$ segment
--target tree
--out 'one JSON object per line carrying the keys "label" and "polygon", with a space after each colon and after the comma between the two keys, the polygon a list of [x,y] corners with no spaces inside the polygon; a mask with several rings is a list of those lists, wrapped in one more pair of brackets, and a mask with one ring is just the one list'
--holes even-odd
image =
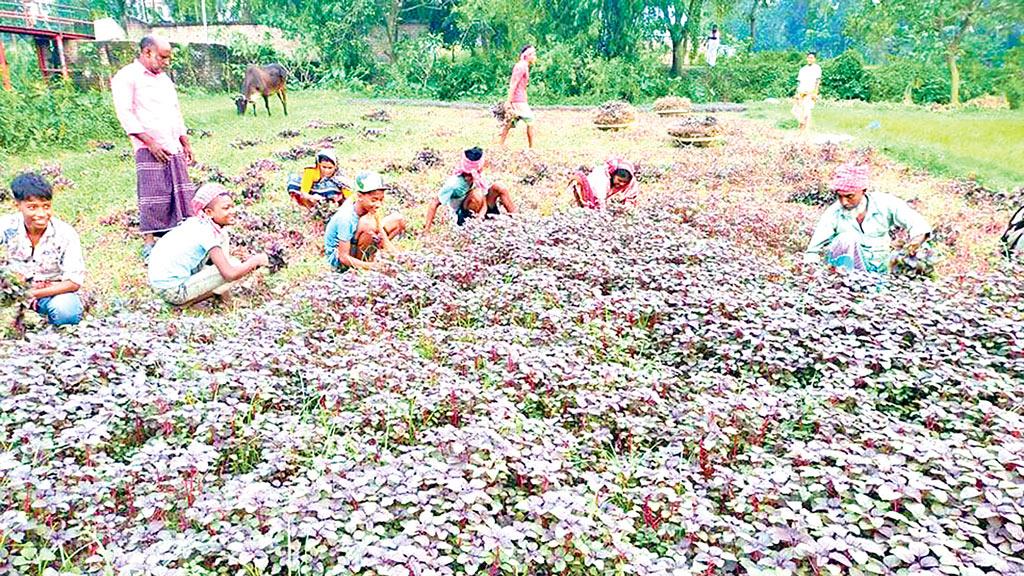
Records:
{"label": "tree", "polygon": [[670,74],[674,76],[681,76],[683,67],[689,64],[691,52],[696,50],[699,31],[700,15],[704,7],[704,0],[657,0],[650,5],[658,17],[664,31],[668,33],[671,42],[672,58]]}
{"label": "tree", "polygon": [[960,102],[960,75],[959,62],[969,41],[984,34],[990,42],[1024,18],[1024,3],[1019,0],[919,0],[911,2],[900,0],[875,0],[865,4],[863,10],[848,24],[852,32],[870,41],[886,44],[887,51],[918,57],[925,55],[942,58],[947,66],[950,79],[950,103],[957,106]]}
{"label": "tree", "polygon": [[775,4],[777,0],[750,0],[750,5],[746,17],[749,28],[750,46],[753,50],[756,46],[757,24],[758,10],[768,8]]}
{"label": "tree", "polygon": [[385,29],[388,46],[388,53],[393,63],[397,57],[397,48],[400,38],[400,26],[410,14],[425,11],[441,11],[453,3],[452,0],[383,0],[386,6],[384,10],[385,22]]}

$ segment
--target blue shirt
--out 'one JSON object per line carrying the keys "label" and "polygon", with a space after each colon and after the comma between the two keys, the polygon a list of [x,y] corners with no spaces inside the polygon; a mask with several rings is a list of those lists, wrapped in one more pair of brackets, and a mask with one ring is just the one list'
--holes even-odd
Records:
{"label": "blue shirt", "polygon": [[931,227],[925,219],[904,201],[894,196],[879,192],[870,192],[865,194],[862,202],[865,213],[863,223],[858,224],[857,215],[861,210],[861,206],[851,210],[844,209],[838,201],[832,204],[821,217],[806,251],[805,260],[815,261],[821,253],[827,251],[832,242],[841,235],[848,235],[856,239],[864,251],[864,255],[870,270],[887,270],[891,249],[889,231],[895,228],[906,228],[911,238],[931,232]]}
{"label": "blue shirt", "polygon": [[[314,182],[311,189],[308,193],[321,196],[326,199],[330,199],[340,194],[345,186],[333,177],[328,178],[324,178]],[[291,174],[288,179],[287,186],[287,191],[292,194],[297,194],[301,192],[302,174]]]}
{"label": "blue shirt", "polygon": [[212,249],[219,246],[227,253],[228,237],[226,231],[217,229],[213,223],[206,218],[194,216],[187,219],[171,230],[158,240],[149,257],[148,272],[150,286],[155,289],[171,289],[176,288],[185,282],[204,265]]}
{"label": "blue shirt", "polygon": [[337,255],[338,245],[343,242],[354,243],[360,217],[355,213],[355,201],[350,199],[345,201],[327,224],[325,232],[325,256],[329,264],[334,267],[341,267]]}
{"label": "blue shirt", "polygon": [[452,175],[446,179],[438,195],[438,199],[441,204],[450,204],[456,200],[460,201],[468,195],[470,189],[470,185],[465,178],[459,175]]}

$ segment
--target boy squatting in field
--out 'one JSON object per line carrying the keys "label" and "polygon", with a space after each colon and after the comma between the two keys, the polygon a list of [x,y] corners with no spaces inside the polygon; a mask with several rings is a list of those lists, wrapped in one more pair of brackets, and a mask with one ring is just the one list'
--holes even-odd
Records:
{"label": "boy squatting in field", "polygon": [[338,164],[336,151],[332,149],[324,149],[317,152],[315,159],[315,166],[305,168],[301,174],[290,174],[287,184],[287,192],[298,204],[306,208],[311,208],[320,201],[325,200],[342,201],[350,197],[352,188],[348,181],[338,174]]}
{"label": "boy squatting in field", "polygon": [[461,226],[467,218],[489,214],[499,214],[498,202],[504,207],[507,213],[516,213],[516,208],[506,187],[500,184],[489,182],[483,175],[483,171],[487,164],[483,151],[478,146],[463,152],[459,164],[445,181],[437,197],[432,200],[427,209],[424,233],[429,232],[432,228],[437,209],[442,203],[450,208],[452,221]]}
{"label": "boy squatting in field", "polygon": [[234,203],[228,190],[220,184],[209,183],[199,188],[193,199],[191,208],[195,215],[187,219],[158,240],[149,258],[148,273],[150,286],[163,299],[172,305],[183,306],[194,304],[215,295],[226,301],[234,282],[248,275],[257,268],[268,265],[268,256],[264,254],[254,255],[241,264],[229,257],[229,238],[226,228],[235,222]]}
{"label": "boy squatting in field", "polygon": [[385,185],[381,176],[374,172],[365,172],[358,175],[355,182],[356,194],[345,202],[327,224],[325,232],[325,259],[335,269],[342,272],[352,268],[375,271],[381,267],[374,259],[378,249],[388,253],[398,252],[389,241],[405,231],[406,223],[405,218],[397,212],[381,219],[379,212],[385,199]]}
{"label": "boy squatting in field", "polygon": [[79,324],[83,313],[83,306],[78,292],[84,280],[85,268],[79,237],[72,227],[53,215],[52,202],[52,186],[37,173],[25,173],[13,178],[11,189],[19,212],[0,217],[0,244],[7,248],[10,271],[22,277],[29,285],[30,308],[44,316],[51,325]]}
{"label": "boy squatting in field", "polygon": [[901,199],[881,192],[868,192],[869,168],[848,163],[837,167],[830,185],[839,198],[823,214],[814,232],[804,257],[805,262],[818,262],[823,254],[829,264],[842,268],[881,273],[888,273],[891,254],[890,229],[907,228],[911,239],[904,248],[908,254],[914,255],[931,233],[931,227],[921,215]]}

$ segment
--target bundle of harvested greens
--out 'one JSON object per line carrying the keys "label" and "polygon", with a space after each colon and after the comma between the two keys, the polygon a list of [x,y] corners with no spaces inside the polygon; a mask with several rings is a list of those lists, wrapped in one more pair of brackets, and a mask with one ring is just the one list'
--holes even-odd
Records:
{"label": "bundle of harvested greens", "polygon": [[517,117],[507,104],[506,102],[502,101],[495,104],[491,107],[491,112],[497,121],[501,126],[512,125]]}
{"label": "bundle of harvested greens", "polygon": [[654,111],[660,114],[666,114],[676,112],[689,112],[693,104],[689,98],[672,96],[666,96],[655,101],[653,107]]}
{"label": "bundle of harvested greens", "polygon": [[614,127],[625,126],[634,122],[636,118],[636,111],[634,107],[627,102],[617,101],[611,101],[603,104],[599,107],[594,117],[594,124],[600,127],[603,126]]}
{"label": "bundle of harvested greens", "polygon": [[697,139],[714,138],[722,135],[722,129],[716,118],[709,116],[702,117],[691,117],[680,120],[668,128],[669,135],[677,139],[683,139],[688,140]]}
{"label": "bundle of harvested greens", "polygon": [[391,122],[392,118],[389,112],[383,109],[379,109],[363,115],[362,117],[364,120],[380,122]]}

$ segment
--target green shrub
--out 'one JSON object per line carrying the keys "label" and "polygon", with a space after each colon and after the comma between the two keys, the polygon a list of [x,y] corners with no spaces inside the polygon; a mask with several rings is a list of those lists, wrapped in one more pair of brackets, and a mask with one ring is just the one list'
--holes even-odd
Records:
{"label": "green shrub", "polygon": [[463,57],[446,66],[445,74],[439,76],[435,91],[435,97],[444,100],[481,100],[502,97],[507,89],[508,76],[513,65],[498,59],[494,54],[484,57]]}
{"label": "green shrub", "polygon": [[1012,109],[1019,109],[1024,107],[1024,47],[1019,46],[1007,52],[1004,61],[1001,76],[998,81],[998,87],[1006,96]]}
{"label": "green shrub", "polygon": [[115,115],[108,93],[78,91],[71,84],[62,83],[49,86],[39,83],[21,91],[13,92],[0,91],[0,152],[13,153],[50,146],[69,147],[80,146],[93,139],[112,139],[123,135]]}
{"label": "green shrub", "polygon": [[870,96],[870,79],[864,68],[864,64],[859,52],[848,50],[836,58],[823,62],[822,95],[826,97],[847,100],[854,99],[868,101]]}

